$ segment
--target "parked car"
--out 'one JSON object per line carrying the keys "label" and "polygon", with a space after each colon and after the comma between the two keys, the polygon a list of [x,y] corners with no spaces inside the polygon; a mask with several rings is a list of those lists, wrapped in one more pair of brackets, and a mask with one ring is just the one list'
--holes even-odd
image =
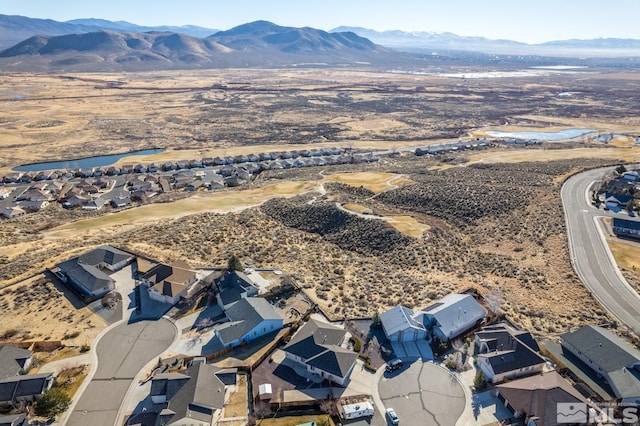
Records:
{"label": "parked car", "polygon": [[388,408],[387,407],[386,412],[387,417],[392,425],[399,425],[399,419],[395,412],[393,408]]}
{"label": "parked car", "polygon": [[403,364],[402,360],[398,359],[394,359],[386,364],[385,371],[389,372],[402,368]]}

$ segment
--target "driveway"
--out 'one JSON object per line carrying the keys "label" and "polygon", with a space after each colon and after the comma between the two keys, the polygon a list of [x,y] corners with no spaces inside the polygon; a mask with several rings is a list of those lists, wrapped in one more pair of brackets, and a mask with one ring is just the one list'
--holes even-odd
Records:
{"label": "driveway", "polygon": [[97,369],[85,391],[75,406],[66,423],[69,426],[111,426],[115,424],[118,413],[129,388],[140,369],[168,348],[176,336],[176,328],[170,321],[162,319],[157,321],[143,321],[118,325],[105,334],[98,343],[96,350],[98,361]]}
{"label": "driveway", "polygon": [[394,408],[400,420],[400,424],[409,426],[413,425],[418,426],[454,426],[464,410],[466,403],[465,393],[460,383],[454,375],[444,368],[429,362],[425,363],[419,361],[411,364],[406,364],[402,369],[392,373],[384,373],[378,384],[379,397],[386,408]]}

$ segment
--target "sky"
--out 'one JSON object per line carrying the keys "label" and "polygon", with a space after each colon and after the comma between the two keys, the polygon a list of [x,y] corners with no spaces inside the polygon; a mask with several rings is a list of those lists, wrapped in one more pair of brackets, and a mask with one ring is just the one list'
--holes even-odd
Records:
{"label": "sky", "polygon": [[449,32],[464,36],[478,36],[493,39],[507,39],[529,43],[557,40],[603,38],[607,37],[640,39],[640,26],[637,22],[640,11],[640,0],[0,0],[0,14],[45,18],[63,21],[79,18],[97,18],[115,21],[122,20],[144,26],[167,25],[194,25],[223,30],[255,20],[267,20],[279,25],[299,27],[307,26],[327,30],[342,26],[357,26],[381,31],[395,29],[409,31]]}

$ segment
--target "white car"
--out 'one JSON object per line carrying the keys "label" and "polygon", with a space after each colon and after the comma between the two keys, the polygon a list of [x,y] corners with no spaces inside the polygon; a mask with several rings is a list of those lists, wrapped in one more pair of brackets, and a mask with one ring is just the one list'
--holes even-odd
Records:
{"label": "white car", "polygon": [[393,408],[388,408],[387,407],[386,412],[387,417],[392,425],[398,425],[399,423],[399,419]]}

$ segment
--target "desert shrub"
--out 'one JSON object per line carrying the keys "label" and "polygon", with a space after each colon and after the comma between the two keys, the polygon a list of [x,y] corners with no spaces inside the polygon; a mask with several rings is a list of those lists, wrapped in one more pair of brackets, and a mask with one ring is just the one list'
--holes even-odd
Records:
{"label": "desert shrub", "polygon": [[34,407],[35,413],[40,416],[49,417],[56,415],[65,411],[70,406],[70,397],[59,387],[53,387],[42,394],[40,398],[36,403]]}
{"label": "desert shrub", "polygon": [[81,334],[80,331],[73,331],[75,332],[68,333],[63,336],[63,339],[68,340],[68,339],[72,339],[77,337]]}
{"label": "desert shrub", "polygon": [[474,379],[473,383],[476,390],[481,390],[485,388],[486,388],[487,384],[486,378],[483,371],[480,369],[478,369],[474,377]]}

